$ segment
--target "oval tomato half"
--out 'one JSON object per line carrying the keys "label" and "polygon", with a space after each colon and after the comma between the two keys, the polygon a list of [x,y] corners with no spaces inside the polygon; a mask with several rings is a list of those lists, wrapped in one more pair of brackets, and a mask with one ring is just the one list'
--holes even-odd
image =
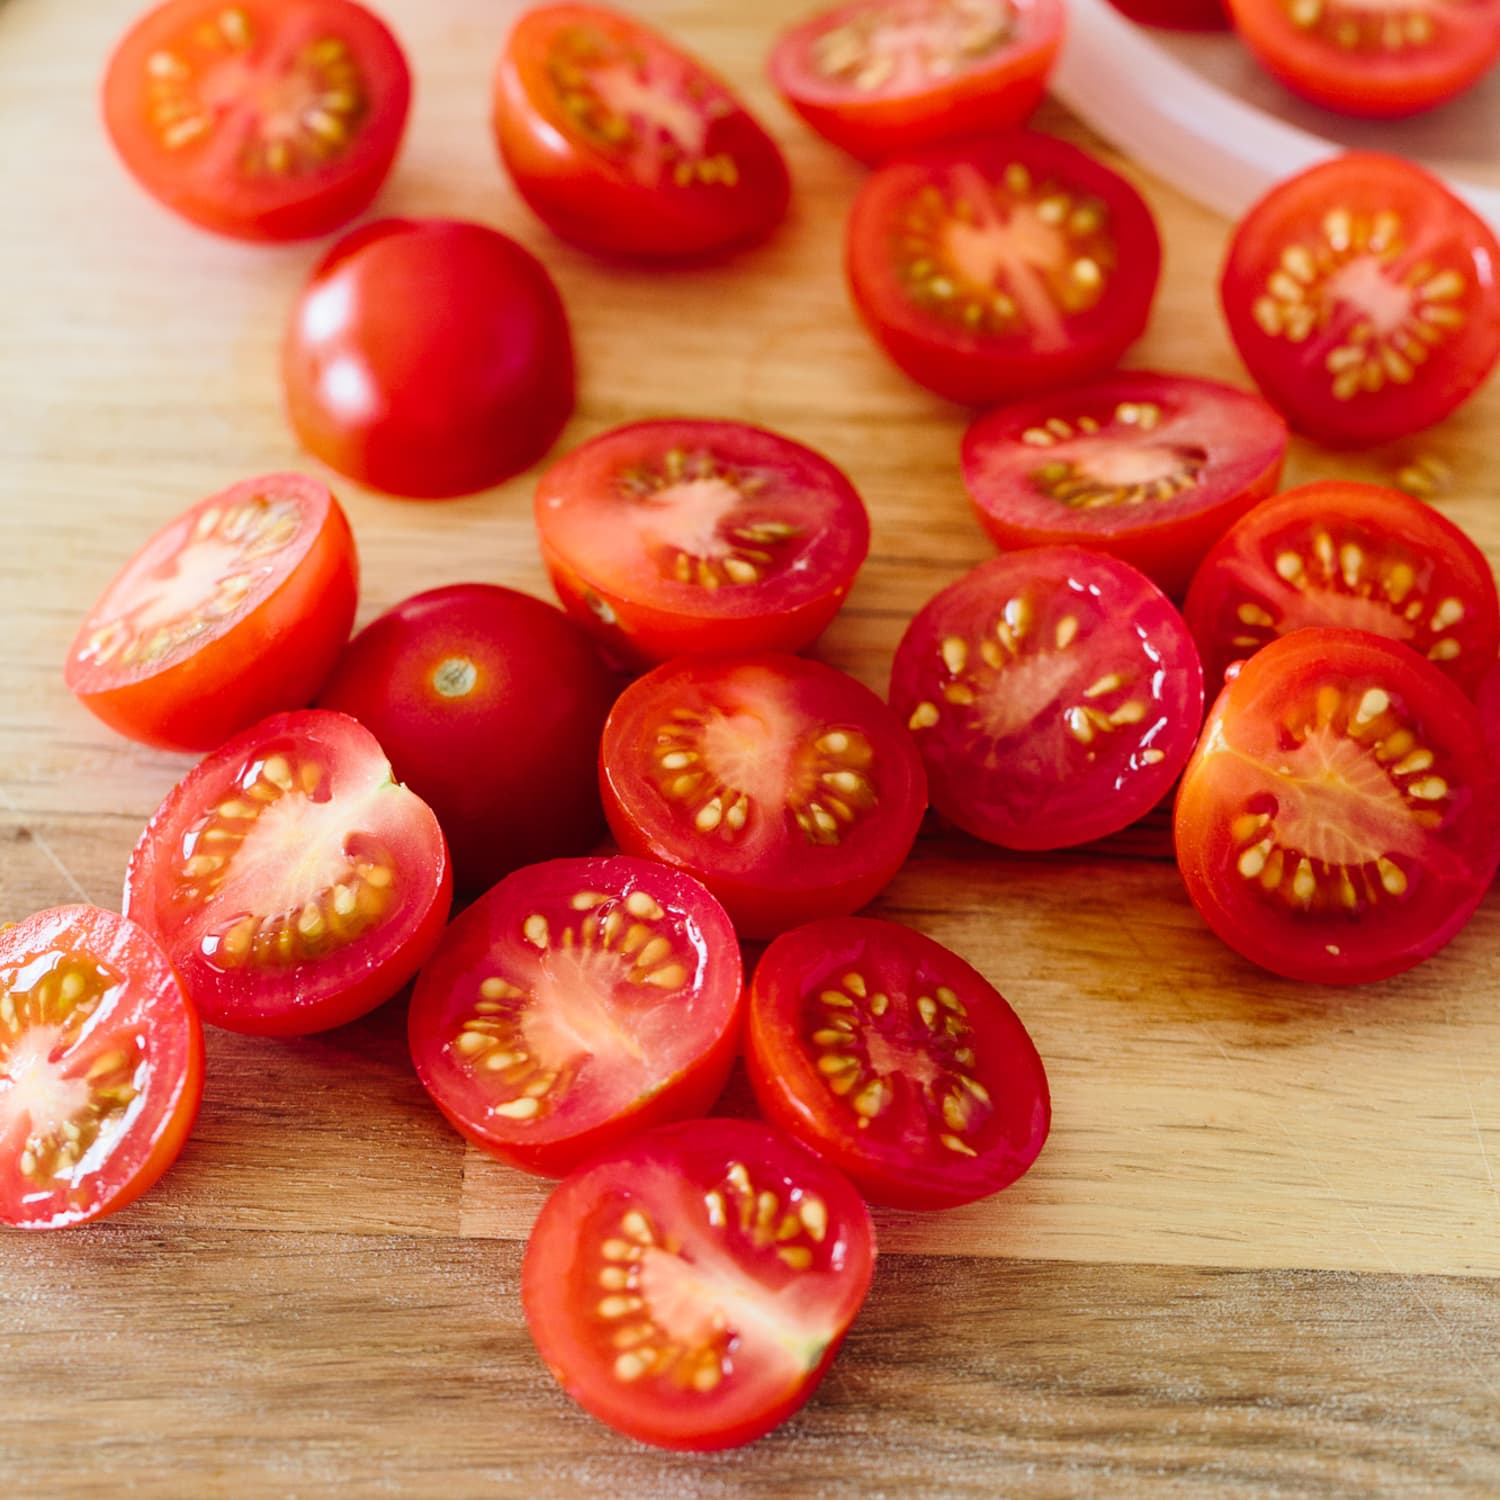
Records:
{"label": "oval tomato half", "polygon": [[756,1121],[712,1119],[660,1127],[622,1144],[564,1180],[544,1205],[528,1242],[520,1283],[524,1313],[539,1353],[564,1390],[595,1417],[631,1437],[668,1448],[706,1450],[728,1448],[762,1436],[803,1406],[823,1376],[863,1302],[873,1275],[876,1248],[868,1210],[838,1170]]}
{"label": "oval tomato half", "polygon": [[451,873],[441,830],[425,803],[394,781],[381,748],[367,730],[340,713],[308,710],[271,717],[220,748],[187,774],[152,817],[129,862],[125,911],[161,942],[195,1004],[208,1021],[227,1029],[261,1035],[298,1036],[340,1025],[365,1013],[396,993],[429,956],[442,931],[450,903]]}

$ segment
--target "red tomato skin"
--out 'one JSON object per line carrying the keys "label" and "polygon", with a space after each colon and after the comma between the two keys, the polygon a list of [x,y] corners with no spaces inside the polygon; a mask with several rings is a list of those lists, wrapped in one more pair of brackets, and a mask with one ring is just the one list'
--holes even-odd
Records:
{"label": "red tomato skin", "polygon": [[1225,0],[1110,0],[1116,9],[1131,19],[1141,24],[1164,29],[1184,31],[1221,31],[1229,28],[1230,21],[1225,8]]}
{"label": "red tomato skin", "polygon": [[1485,735],[1485,742],[1492,747],[1500,746],[1500,661],[1492,665],[1481,681],[1477,694],[1476,703]]}

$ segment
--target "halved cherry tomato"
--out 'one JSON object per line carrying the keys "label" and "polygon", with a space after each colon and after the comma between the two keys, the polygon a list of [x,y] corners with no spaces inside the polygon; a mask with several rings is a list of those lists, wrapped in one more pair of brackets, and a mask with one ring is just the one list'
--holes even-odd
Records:
{"label": "halved cherry tomato", "polygon": [[1063,34],[1063,10],[1060,0],[851,0],[781,33],[770,60],[771,77],[791,106],[820,135],[868,163],[945,141],[1011,129],[1024,123],[1041,101]]}
{"label": "halved cherry tomato", "polygon": [[567,316],[556,288],[542,264],[519,244],[481,225],[447,220],[387,220],[363,226],[340,241],[321,262],[294,307],[283,348],[282,371],[286,404],[296,435],[309,452],[359,482],[402,496],[429,498],[468,493],[493,485],[529,466],[550,448],[574,407],[574,364]]}
{"label": "halved cherry tomato", "polygon": [[176,1159],[195,1122],[202,1094],[204,1053],[201,1024],[160,946],[135,923],[98,908],[75,906],[46,911],[0,930],[0,1223],[27,1229],[52,1229],[85,1222],[123,1208],[157,1181]]}
{"label": "halved cherry tomato", "polygon": [[358,571],[354,542],[344,513],[325,484],[296,474],[275,474],[243,482],[198,503],[154,535],[121,570],[82,623],[64,666],[68,689],[103,722],[135,740],[169,749],[206,751],[275,710],[301,707],[312,698],[348,639],[355,613]]}
{"label": "halved cherry tomato", "polygon": [[1170,595],[1180,598],[1205,552],[1232,523],[1277,487],[1287,446],[1287,425],[1263,400],[1212,381],[1133,371],[985,414],[968,429],[962,449],[963,477],[983,526],[1002,550],[1049,544],[1072,544],[1106,551],[1140,569]]}
{"label": "halved cherry tomato", "polygon": [[819,662],[768,654],[668,662],[631,685],[621,696],[607,720],[600,754],[605,813],[622,850],[677,866],[698,878],[724,903],[742,936],[765,937],[815,917],[850,913],[871,901],[896,873],[912,847],[926,804],[926,781],[911,737],[883,703],[861,683]]}
{"label": "halved cherry tomato", "polygon": [[538,1215],[523,1262],[521,1292],[526,1320],[541,1357],[566,1392],[599,1420],[638,1440],[676,1449],[713,1451],[761,1437],[802,1407],[822,1378],[863,1302],[873,1275],[876,1248],[869,1214],[855,1190],[837,1170],[793,1141],[754,1121],[712,1119],[663,1126],[615,1148],[562,1181]]}
{"label": "halved cherry tomato", "polygon": [[780,150],[734,92],[708,67],[642,22],[600,5],[564,3],[538,6],[523,13],[507,37],[494,80],[493,122],[500,153],[523,199],[554,233],[591,251],[645,258],[693,257],[762,237],[783,218],[789,198],[790,179]]}
{"label": "halved cherry tomato", "polygon": [[1050,1096],[1043,1064],[1023,1024],[993,986],[964,960],[923,934],[897,924],[861,918],[840,918],[811,923],[779,937],[768,947],[753,976],[747,1024],[746,1059],[754,1094],[767,1119],[811,1147],[847,1174],[869,1201],[903,1208],[934,1209],[966,1203],[1002,1190],[1026,1171],[1042,1149],[1050,1124]]}
{"label": "halved cherry tomato", "polygon": [[1485,224],[1438,180],[1403,159],[1358,152],[1316,166],[1276,187],[1251,209],[1234,234],[1223,271],[1220,293],[1232,336],[1252,376],[1293,427],[1331,445],[1358,446],[1409,436],[1448,415],[1482,382],[1500,356],[1500,242]]}
{"label": "halved cherry tomato", "polygon": [[351,0],[169,0],[144,15],[121,41],[109,62],[103,89],[104,118],[111,139],[129,171],[149,193],[193,223],[219,233],[252,240],[281,240],[326,234],[368,207],[390,169],[403,133],[411,92],[409,70],[398,43],[381,19]]}
{"label": "halved cherry tomato", "polygon": [[1476,702],[1487,745],[1500,746],[1500,661],[1492,664],[1482,679],[1477,693]]}
{"label": "halved cherry tomato", "polygon": [[1067,142],[1035,133],[1019,132],[932,150],[890,163],[870,175],[855,201],[848,225],[846,268],[855,305],[880,346],[908,376],[947,398],[975,404],[997,402],[1084,380],[1109,368],[1145,328],[1160,272],[1160,242],[1149,210],[1133,186]]}
{"label": "halved cherry tomato", "polygon": [[1410,644],[1472,695],[1500,649],[1500,608],[1493,571],[1482,553],[1459,528],[1425,503],[1399,491],[1360,483],[1323,481],[1296,488],[1262,504],[1231,529],[1207,557],[1194,580],[1184,610],[1211,682],[1220,683],[1229,664],[1254,652],[1274,638],[1308,626],[1325,625],[1365,630]]}
{"label": "halved cherry tomato", "polygon": [[1174,818],[1178,860],[1192,901],[1215,932],[1242,955],[1284,977],[1338,984],[1369,982],[1399,973],[1435,953],[1467,923],[1492,880],[1500,854],[1496,773],[1476,710],[1454,684],[1408,647],[1362,631],[1312,627],[1274,641],[1246,662],[1220,695],[1180,787]]}
{"label": "halved cherry tomato", "polygon": [[743,977],[738,943],[726,912],[699,882],[655,862],[617,857],[550,861],[514,872],[456,919],[417,981],[409,1013],[410,1050],[421,1081],[452,1125],[479,1148],[528,1171],[560,1177],[595,1152],[650,1126],[702,1115],[719,1096],[737,1051]]}
{"label": "halved cherry tomato", "polygon": [[1190,31],[1227,30],[1230,24],[1224,0],[1110,0],[1116,9],[1139,23],[1165,29]]}
{"label": "halved cherry tomato", "polygon": [[1143,574],[1114,558],[1077,547],[1025,549],[982,564],[936,595],[911,622],[895,654],[890,703],[913,730],[927,767],[933,807],[963,830],[1002,847],[1040,851],[1080,844],[1120,830],[1145,814],[1168,793],[1191,752],[1203,716],[1203,674],[1194,644],[1177,610]]}
{"label": "halved cherry tomato", "polygon": [[158,938],[204,1019],[227,1029],[259,1035],[300,1035],[340,1025],[367,1012],[396,993],[427,959],[441,935],[451,899],[451,873],[441,831],[426,804],[394,781],[384,756],[370,732],[340,713],[306,710],[271,717],[220,748],[189,772],[154,814],[131,857],[126,879],[126,913]]}
{"label": "halved cherry tomato", "polygon": [[553,464],[539,480],[535,508],[543,558],[565,608],[623,658],[651,664],[679,655],[760,650],[795,651],[809,645],[835,615],[869,549],[869,518],[858,494],[839,468],[812,450],[774,433],[736,422],[672,420],[636,423],[607,432]]}

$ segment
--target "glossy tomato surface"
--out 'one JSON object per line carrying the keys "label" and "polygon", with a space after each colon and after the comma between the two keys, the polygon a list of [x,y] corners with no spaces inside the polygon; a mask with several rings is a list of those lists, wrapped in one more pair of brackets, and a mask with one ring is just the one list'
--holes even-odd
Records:
{"label": "glossy tomato surface", "polygon": [[1165,29],[1192,31],[1225,30],[1230,24],[1224,0],[1110,0],[1116,9],[1139,23]]}
{"label": "glossy tomato surface", "polygon": [[751,988],[746,1035],[747,1066],[758,1104],[768,1120],[808,1145],[847,1174],[870,1202],[905,1208],[938,1209],[973,1201],[1007,1187],[1027,1170],[1042,1148],[1050,1125],[1050,1096],[1043,1064],[1022,1022],[993,986],[963,959],[917,931],[889,922],[841,917],[812,923],[776,938],[759,962]]}
{"label": "glossy tomato surface", "polygon": [[1146,813],[1167,794],[1190,754],[1203,716],[1204,680],[1194,644],[1177,610],[1143,574],[1114,558],[1077,547],[1022,550],[982,564],[936,595],[911,622],[898,648],[892,672],[891,704],[913,730],[928,771],[933,807],[961,829],[1004,848],[1036,850],[1073,846],[1119,831]]}
{"label": "glossy tomato surface", "polygon": [[341,240],[321,263],[295,304],[283,346],[282,369],[286,404],[294,430],[308,452],[359,482],[400,496],[432,498],[475,492],[525,469],[550,448],[574,407],[574,365],[568,321],[559,294],[542,264],[519,244],[481,225],[453,220],[392,220],[365,225]]}
{"label": "glossy tomato surface", "polygon": [[847,228],[846,269],[855,306],[884,352],[912,379],[955,401],[983,405],[1085,380],[1110,368],[1145,328],[1158,279],[1161,247],[1151,213],[1135,189],[1113,171],[1066,142],[1036,133],[1018,132],[938,148],[895,160],[869,176],[855,201]]}
{"label": "glossy tomato surface", "polygon": [[1489,228],[1436,178],[1397,157],[1358,152],[1323,163],[1279,185],[1250,209],[1231,241],[1221,280],[1221,298],[1233,338],[1253,378],[1294,428],[1332,445],[1359,446],[1392,440],[1428,427],[1453,411],[1487,376],[1500,353],[1500,244]]}
{"label": "glossy tomato surface", "polygon": [[1491,665],[1481,682],[1475,699],[1487,745],[1500,746],[1500,661]]}
{"label": "glossy tomato surface", "polygon": [[81,1223],[118,1210],[152,1186],[176,1159],[195,1122],[202,1093],[204,1052],[201,1024],[160,946],[135,923],[92,906],[52,909],[0,930],[0,1224],[44,1230]]}
{"label": "glossy tomato surface", "polygon": [[711,1119],[664,1126],[621,1144],[564,1180],[544,1205],[528,1242],[521,1282],[523,1310],[538,1352],[565,1391],[598,1419],[635,1439],[675,1449],[719,1450],[759,1438],[802,1407],[825,1373],[866,1295],[874,1271],[875,1243],[868,1211],[846,1177],[790,1139],[754,1121]]}
{"label": "glossy tomato surface", "polygon": [[743,977],[738,943],[725,910],[700,883],[659,863],[616,857],[548,861],[509,875],[455,920],[417,982],[409,1013],[410,1050],[421,1081],[452,1125],[478,1147],[522,1169],[560,1177],[593,1153],[653,1125],[703,1115],[720,1094],[738,1047]]}
{"label": "glossy tomato surface", "polygon": [[1107,552],[1139,568],[1173,598],[1182,597],[1202,556],[1234,521],[1277,488],[1287,445],[1286,423],[1264,400],[1209,380],[1130,371],[1052,395],[992,410],[969,427],[962,448],[963,478],[982,524],[1001,550],[1067,543]]}
{"label": "glossy tomato surface", "polygon": [[137,182],[157,199],[200,227],[247,240],[279,240],[328,234],[368,206],[390,169],[403,133],[411,94],[410,74],[399,45],[381,19],[351,0],[171,0],[147,12],[122,39],[109,61],[103,87],[103,116],[114,147]]}
{"label": "glossy tomato surface", "polygon": [[227,743],[188,773],[152,817],[130,860],[125,889],[126,913],[157,937],[203,1018],[226,1029],[262,1035],[298,1035],[328,1029],[362,1015],[396,993],[430,955],[443,929],[450,903],[451,875],[441,830],[428,807],[395,780],[375,738],[350,718],[319,709],[273,716]]}
{"label": "glossy tomato surface", "polygon": [[563,605],[618,657],[650,665],[677,656],[760,650],[796,651],[810,644],[836,614],[868,552],[870,527],[863,501],[840,469],[814,451],[769,431],[730,421],[644,421],[609,431],[555,462],[538,481],[536,518],[544,560]]}
{"label": "glossy tomato surface", "polygon": [[588,250],[627,257],[670,258],[699,256],[759,238],[780,222],[788,204],[791,180],[776,144],[728,85],[696,58],[641,21],[603,6],[563,3],[525,10],[506,38],[494,82],[493,123],[501,156],[522,197],[555,234]]}
{"label": "glossy tomato surface", "polygon": [[605,812],[623,851],[674,865],[698,877],[725,904],[741,936],[765,937],[815,917],[850,913],[871,901],[896,873],[912,846],[926,806],[926,779],[911,737],[886,706],[861,683],[821,663],[772,653],[669,662],[638,680],[621,695],[606,723],[600,754]]}
{"label": "glossy tomato surface", "polygon": [[303,475],[275,474],[243,482],[198,503],[155,534],[121,570],[83,621],[65,663],[65,679],[71,692],[107,725],[132,738],[167,749],[206,751],[277,709],[301,707],[313,697],[346,642],[355,615],[358,569],[353,537],[343,511],[326,486]]}

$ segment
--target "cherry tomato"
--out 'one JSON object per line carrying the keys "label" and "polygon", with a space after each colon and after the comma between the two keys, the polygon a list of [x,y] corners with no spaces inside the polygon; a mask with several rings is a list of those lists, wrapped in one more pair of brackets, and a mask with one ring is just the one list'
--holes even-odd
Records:
{"label": "cherry tomato", "polygon": [[790,179],[780,150],[732,90],[701,62],[640,21],[601,6],[565,3],[538,6],[522,14],[506,39],[494,82],[493,121],[499,150],[521,196],[554,233],[590,251],[644,258],[693,257],[759,238],[781,221],[789,201]]}
{"label": "cherry tomato", "polygon": [[1190,754],[1203,716],[1204,686],[1197,651],[1177,610],[1143,574],[1116,559],[1077,547],[1024,549],[982,564],[936,595],[911,622],[895,654],[890,703],[914,731],[926,765],[934,808],[962,829],[989,842],[1013,849],[1040,850],[1078,845],[1120,830],[1147,813],[1167,794]]}
{"label": "cherry tomato", "polygon": [[555,463],[541,476],[536,497],[536,517],[544,560],[563,605],[618,655],[646,665],[681,655],[760,650],[795,651],[809,645],[835,615],[869,549],[869,519],[857,492],[839,469],[815,452],[776,434],[735,421],[643,421],[605,433]]}
{"label": "cherry tomato", "polygon": [[822,137],[867,162],[946,141],[1012,129],[1024,123],[1041,101],[1063,34],[1062,0],[851,0],[782,32],[770,60],[771,77],[792,108]]}
{"label": "cherry tomato", "polygon": [[1493,747],[1500,746],[1500,662],[1492,663],[1481,681],[1476,698],[1476,702],[1484,732],[1486,743]]}
{"label": "cherry tomato", "polygon": [[860,683],[821,663],[770,653],[665,663],[622,693],[605,724],[601,755],[604,807],[613,833],[623,851],[676,866],[699,878],[724,903],[742,936],[768,936],[814,917],[847,914],[870,902],[896,873],[912,847],[926,804],[925,776],[912,739],[883,703]]}
{"label": "cherry tomato", "polygon": [[1481,383],[1500,355],[1500,289],[1495,285],[1500,243],[1482,221],[1434,177],[1398,158],[1363,152],[1325,162],[1277,186],[1250,210],[1231,241],[1220,291],[1231,333],[1252,376],[1293,427],[1331,445],[1358,446],[1395,439],[1428,427],[1454,410]]}
{"label": "cherry tomato", "polygon": [[594,1416],[628,1436],[671,1449],[715,1450],[746,1443],[768,1432],[804,1405],[832,1361],[869,1288],[876,1256],[869,1211],[837,1169],[756,1121],[713,1119],[662,1126],[623,1143],[564,1180],[543,1207],[527,1245],[520,1286],[525,1317],[541,1357],[567,1393]]}
{"label": "cherry tomato", "polygon": [[450,904],[451,876],[442,834],[430,809],[397,782],[370,732],[343,715],[313,709],[271,717],[221,747],[187,774],[153,815],[130,860],[125,889],[126,913],[158,938],[200,1013],[214,1025],[250,1034],[288,1036],[324,1030],[356,1018],[395,994],[426,960],[440,937]]}
{"label": "cherry tomato", "polygon": [[1116,9],[1139,23],[1160,28],[1185,31],[1226,30],[1230,23],[1225,7],[1226,0],[1110,0]]}
{"label": "cherry tomato", "polygon": [[150,194],[191,222],[218,233],[251,240],[282,240],[326,234],[360,213],[374,199],[394,160],[407,117],[411,88],[408,67],[395,37],[372,12],[348,0],[169,0],[146,13],[124,37],[110,59],[103,87],[104,120],[112,142],[129,171]]}
{"label": "cherry tomato", "polygon": [[69,652],[64,676],[69,690],[102,721],[133,739],[168,749],[205,751],[277,709],[300,707],[312,698],[347,641],[355,613],[358,570],[353,539],[345,515],[327,486],[302,475],[276,474],[242,482],[193,506],[154,535],[123,568],[85,618]]}
{"label": "cherry tomato", "polygon": [[283,384],[291,423],[307,451],[360,483],[403,496],[429,498],[475,492],[525,469],[550,448],[574,407],[574,369],[570,332],[560,296],[542,264],[519,244],[481,225],[445,220],[387,220],[361,227],[340,241],[322,262],[295,304],[283,348]]}
{"label": "cherry tomato", "polygon": [[1050,544],[1071,544],[1106,551],[1142,570],[1168,594],[1180,598],[1205,552],[1232,523],[1278,486],[1287,444],[1286,424],[1263,400],[1211,381],[1130,371],[1047,397],[997,409],[976,420],[963,440],[963,477],[984,528],[1002,550]]}
{"label": "cherry tomato", "polygon": [[85,1222],[121,1209],[154,1184],[175,1161],[195,1122],[202,1094],[204,1053],[201,1024],[159,945],[135,923],[98,908],[74,906],[47,911],[0,929],[0,1223],[27,1229],[52,1229]]}

